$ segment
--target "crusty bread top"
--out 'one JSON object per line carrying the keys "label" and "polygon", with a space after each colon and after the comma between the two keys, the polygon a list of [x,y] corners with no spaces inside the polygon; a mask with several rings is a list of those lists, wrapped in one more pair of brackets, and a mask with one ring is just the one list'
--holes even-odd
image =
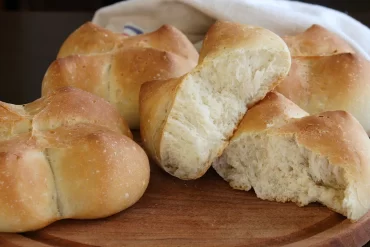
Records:
{"label": "crusty bread top", "polygon": [[367,114],[370,106],[368,102],[370,95],[370,74],[367,72],[370,71],[370,62],[356,54],[343,53],[331,56],[311,57],[297,57],[293,60],[291,69],[287,78],[274,89],[279,92],[294,102],[310,114],[316,114],[324,111],[339,110],[346,110],[356,117],[368,132],[370,128],[370,119]]}
{"label": "crusty bread top", "polygon": [[115,108],[102,98],[76,88],[61,88],[31,103],[20,106],[0,102],[0,165],[2,172],[0,172],[0,232],[19,232],[35,230],[43,227],[57,220],[66,218],[87,219],[105,217],[123,210],[132,205],[142,196],[149,182],[149,163],[147,155],[141,147],[132,140],[132,135],[126,123]]}
{"label": "crusty bread top", "polygon": [[198,53],[193,45],[183,33],[174,27],[169,25],[164,25],[157,30],[153,32],[136,36],[128,37],[118,33],[114,33],[108,30],[98,26],[88,21],[76,30],[65,40],[60,49],[57,57],[63,57],[80,54],[83,55],[95,55],[98,53],[104,53],[123,48],[136,47],[151,47],[163,51],[171,52],[195,62],[198,60]]}
{"label": "crusty bread top", "polygon": [[286,123],[286,121],[292,118],[300,118],[308,115],[308,113],[303,110],[291,101],[282,95],[278,93],[274,92],[269,92],[263,100],[260,101],[250,109],[246,113],[236,131],[232,139],[236,139],[242,134],[248,132],[255,132],[262,131],[268,128]]}
{"label": "crusty bread top", "polygon": [[91,56],[75,55],[57,59],[50,65],[43,79],[42,86],[42,95],[45,95],[61,87],[71,86],[87,91],[105,99],[118,109],[121,115],[125,118],[131,129],[139,129],[139,93],[141,85],[147,81],[168,79],[178,77],[186,73],[196,66],[195,62],[172,53],[151,48],[135,47],[127,49],[121,49],[109,54],[99,54],[95,56]]}
{"label": "crusty bread top", "polygon": [[344,40],[334,33],[317,24],[314,24],[304,32],[293,36],[288,36],[282,37],[287,44],[293,57],[298,56],[321,56],[337,54],[344,53],[354,53],[354,51],[350,45]]}
{"label": "crusty bread top", "polygon": [[142,148],[135,142],[126,136],[118,134],[103,127],[92,124],[78,124],[69,126],[63,126],[53,130],[38,132],[36,136],[39,149],[47,148],[46,154],[53,169],[58,192],[61,216],[67,218],[87,219],[104,217],[120,211],[134,204],[143,194],[148,184],[150,171],[148,157]]}
{"label": "crusty bread top", "polygon": [[75,54],[80,54],[103,53],[111,51],[117,47],[127,37],[121,34],[115,33],[94,24],[90,22],[87,22],[71,33],[63,43],[56,57],[64,57]]}
{"label": "crusty bread top", "polygon": [[247,47],[251,50],[258,50],[267,47],[271,50],[276,50],[278,51],[287,49],[284,42],[275,42],[280,38],[274,33],[267,29],[256,26],[246,25],[225,21],[216,21],[209,29],[204,38],[199,57],[199,65],[207,56],[207,60],[213,60],[213,58],[221,53],[227,53],[227,49],[234,49],[236,50],[240,48]]}
{"label": "crusty bread top", "polygon": [[88,123],[86,124],[64,125],[51,130],[34,130],[28,133],[16,134],[9,140],[0,140],[0,203],[1,207],[0,214],[0,232],[20,232],[36,230],[46,226],[54,221],[67,218],[82,219],[92,219],[110,216],[131,206],[142,196],[147,187],[149,180],[149,164],[148,157],[140,146],[128,137],[98,125]]}
{"label": "crusty bread top", "polygon": [[104,127],[116,132],[121,133],[131,138],[132,135],[125,120],[120,115],[118,111],[105,100],[92,94],[76,88],[65,87],[67,88],[61,88],[33,102],[27,104],[23,106],[19,106],[0,102],[0,139],[6,139],[15,134],[27,132],[34,129],[41,130],[53,129],[63,125],[69,125],[79,123],[89,123]]}
{"label": "crusty bread top", "polygon": [[74,55],[62,58],[58,58],[51,63],[46,72],[43,79],[41,88],[42,96],[44,96],[62,87],[72,87],[81,89],[89,92],[102,98],[108,99],[109,79],[108,73],[110,69],[110,65],[112,60],[112,54],[99,54],[95,56],[86,56]]}

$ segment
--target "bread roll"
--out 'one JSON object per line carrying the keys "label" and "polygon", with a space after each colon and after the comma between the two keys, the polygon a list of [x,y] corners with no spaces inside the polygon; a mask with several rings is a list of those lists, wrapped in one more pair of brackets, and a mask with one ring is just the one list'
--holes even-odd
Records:
{"label": "bread roll", "polygon": [[344,110],[350,113],[359,121],[366,131],[370,136],[370,118],[367,113],[370,111],[370,78],[368,71],[370,70],[370,62],[360,55],[355,53],[351,47],[342,39],[320,26],[314,25],[303,33],[288,37],[283,37],[290,49],[292,57],[292,64],[291,69],[288,75],[274,90],[284,95],[310,114],[316,114],[326,111]]}
{"label": "bread roll", "polygon": [[130,138],[132,136],[127,126],[118,113],[113,107],[102,99],[82,90],[69,88],[59,90],[52,95],[42,98],[23,107],[4,103],[0,105],[0,119],[2,128],[0,134],[0,164],[2,168],[0,174],[0,232],[21,232],[37,230],[57,220],[70,218],[75,219],[94,219],[109,216],[128,208],[139,200],[147,188],[149,180],[149,163],[148,158],[143,149]]}
{"label": "bread roll", "polygon": [[292,62],[292,66],[288,76],[284,81],[275,88],[276,91],[284,95],[310,114],[317,114],[324,111],[344,110],[352,114],[362,125],[367,133],[370,134],[370,117],[368,113],[370,110],[370,74],[367,72],[370,71],[370,62],[356,54],[344,53],[331,56],[309,57],[295,57]]}
{"label": "bread roll", "polygon": [[103,99],[92,94],[76,88],[65,87],[59,89],[54,92],[35,101],[24,105],[16,105],[0,102],[0,139],[7,139],[19,134],[35,130],[41,130],[53,129],[63,125],[72,125],[78,123],[88,123],[101,126],[132,138],[132,134],[125,120],[120,115],[118,111]]}
{"label": "bread roll", "polygon": [[163,81],[148,82],[143,85],[140,92],[140,114],[141,119],[140,128],[144,145],[147,151],[158,164],[168,173],[181,179],[195,179],[201,177],[208,169],[214,159],[218,157],[226,146],[236,127],[249,107],[261,99],[285,77],[289,70],[291,61],[288,48],[281,38],[266,29],[228,22],[217,21],[207,32],[200,55],[199,63],[196,68],[182,77]]}
{"label": "bread roll", "polygon": [[[243,157],[244,152],[248,152],[249,146],[244,144],[244,138],[247,137],[256,135],[272,127],[278,127],[285,124],[292,118],[300,118],[310,115],[281,94],[274,92],[269,92],[263,100],[260,101],[247,112],[234,134],[230,142],[230,144],[225,150],[222,156],[215,161],[212,165],[218,174],[223,178],[235,189],[250,190],[252,186],[249,177],[253,176],[240,166],[235,166],[232,164],[239,164],[241,162],[248,162],[245,157]],[[234,157],[238,159],[241,159],[237,161],[234,161]],[[252,144],[252,149],[255,144]]]}
{"label": "bread roll", "polygon": [[310,116],[292,104],[289,100],[274,96],[268,97],[249,111],[245,116],[227,148],[219,159],[212,164],[215,169],[233,188],[247,191],[253,188],[257,196],[261,199],[282,202],[293,202],[300,206],[304,206],[312,202],[319,202],[354,221],[360,219],[370,209],[370,153],[370,141],[361,125],[351,114],[343,111],[332,111]]}
{"label": "bread roll", "polygon": [[198,53],[193,45],[183,33],[174,27],[169,25],[163,25],[157,30],[150,33],[129,37],[119,33],[114,33],[90,22],[86,22],[71,34],[69,36],[62,45],[58,53],[57,57],[60,58],[72,55],[93,55],[110,52],[124,48],[142,47],[143,48],[152,48],[157,50],[170,52],[195,62],[198,60]]}
{"label": "bread roll", "polygon": [[330,31],[319,25],[314,24],[304,32],[293,36],[287,36],[283,37],[289,48],[290,52],[293,57],[300,56],[305,56],[309,57],[314,56],[330,56],[335,54],[348,53],[354,53],[354,51],[350,45],[336,34]]}
{"label": "bread roll", "polygon": [[49,67],[44,77],[42,84],[42,95],[45,95],[61,87],[69,86],[79,88],[92,93],[107,100],[118,109],[120,113],[128,123],[131,129],[139,129],[139,93],[141,85],[145,82],[157,79],[166,79],[183,75],[193,68],[196,64],[191,61],[171,53],[150,48],[132,48],[118,50],[113,53],[90,56],[71,56],[55,60]]}

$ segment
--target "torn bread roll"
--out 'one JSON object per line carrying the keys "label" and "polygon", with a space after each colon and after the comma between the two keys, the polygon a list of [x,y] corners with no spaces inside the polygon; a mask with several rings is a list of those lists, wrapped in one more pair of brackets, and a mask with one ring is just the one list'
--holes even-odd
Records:
{"label": "torn bread roll", "polygon": [[343,111],[331,111],[309,116],[290,101],[277,94],[269,96],[247,112],[240,126],[222,155],[213,164],[214,169],[234,188],[247,191],[253,188],[257,196],[261,199],[282,202],[292,201],[301,207],[313,202],[318,202],[354,221],[360,219],[370,209],[370,153],[370,141],[361,125],[351,114]]}
{"label": "torn bread roll", "polygon": [[176,28],[170,25],[164,25],[155,31],[148,33],[130,37],[124,35],[119,33],[115,33],[107,29],[101,27],[90,22],[86,22],[68,36],[60,48],[57,57],[60,58],[72,55],[93,55],[110,52],[124,48],[131,48],[136,47],[147,48],[151,48],[176,54],[192,61],[197,62],[199,55],[193,45],[183,33]]}
{"label": "torn bread roll", "polygon": [[1,124],[0,137],[0,232],[22,232],[38,230],[58,220],[65,219],[95,219],[109,216],[119,212],[135,204],[141,197],[147,188],[149,180],[149,160],[143,149],[129,137],[132,136],[126,124],[115,108],[100,98],[87,92],[77,89],[60,89],[56,94],[41,98],[34,102],[22,106],[0,103],[0,120]]}
{"label": "torn bread roll", "polygon": [[168,173],[181,179],[195,179],[200,177],[207,171],[214,159],[222,153],[238,124],[249,107],[264,97],[270,91],[285,77],[289,70],[291,61],[289,51],[282,39],[270,31],[262,28],[228,22],[217,21],[207,32],[200,55],[199,63],[195,69],[182,77],[163,81],[156,81],[145,83],[142,87],[140,93],[140,110],[141,124],[140,128],[142,139],[147,151],[158,164]]}
{"label": "torn bread roll", "polygon": [[151,48],[147,48],[135,47],[135,48],[115,50],[115,52],[88,56],[82,56],[78,55],[57,59],[50,65],[42,81],[42,95],[45,96],[59,88],[68,86],[82,89],[105,99],[118,109],[119,112],[128,123],[131,129],[139,129],[139,93],[141,85],[148,81],[159,79],[167,79],[180,76],[188,72],[195,66],[195,62],[172,53]]}
{"label": "torn bread roll", "polygon": [[334,34],[319,26],[314,25],[305,32],[297,35],[283,38],[288,44],[292,57],[292,64],[291,69],[288,75],[274,90],[284,95],[310,114],[317,114],[324,111],[344,110],[352,114],[361,124],[364,128],[366,132],[370,135],[370,118],[368,113],[370,110],[370,103],[369,99],[370,95],[370,62],[358,54],[355,54],[351,47],[343,40]]}

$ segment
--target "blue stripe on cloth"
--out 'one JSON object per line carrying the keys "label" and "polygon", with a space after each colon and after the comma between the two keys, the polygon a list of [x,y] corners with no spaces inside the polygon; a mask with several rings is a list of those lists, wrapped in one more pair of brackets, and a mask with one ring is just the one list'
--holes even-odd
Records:
{"label": "blue stripe on cloth", "polygon": [[133,31],[137,34],[142,34],[143,32],[143,31],[137,28],[132,26],[127,25],[125,26],[124,27],[125,30],[126,28],[132,30]]}

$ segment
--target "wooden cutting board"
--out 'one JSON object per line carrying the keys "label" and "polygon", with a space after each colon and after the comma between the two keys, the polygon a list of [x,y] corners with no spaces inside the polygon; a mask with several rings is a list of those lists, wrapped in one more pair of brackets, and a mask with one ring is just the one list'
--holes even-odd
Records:
{"label": "wooden cutting board", "polygon": [[20,234],[0,234],[0,246],[67,246],[71,247],[96,246],[185,246],[290,246],[361,246],[370,240],[370,212],[357,223],[352,223],[344,217],[318,204],[314,204],[301,208],[292,203],[279,203],[260,200],[255,195],[253,191],[247,192],[234,190],[216,174],[212,167],[205,176],[195,181],[182,181],[165,173],[156,166],[152,164],[150,184],[146,192],[139,202],[127,210],[108,218],[97,220],[65,220],[57,222],[39,231]]}

